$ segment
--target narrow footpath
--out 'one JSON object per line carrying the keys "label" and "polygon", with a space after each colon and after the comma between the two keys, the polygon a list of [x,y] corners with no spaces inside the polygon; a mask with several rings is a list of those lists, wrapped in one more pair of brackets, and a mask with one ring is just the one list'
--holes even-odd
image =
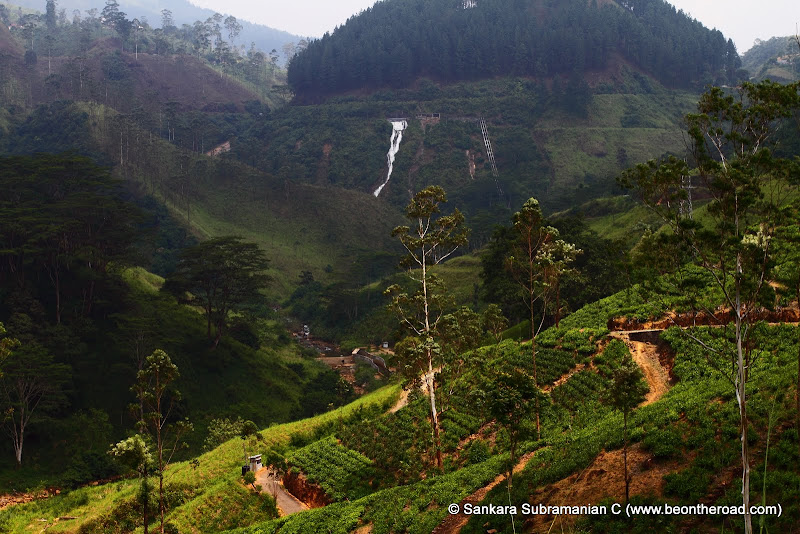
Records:
{"label": "narrow footpath", "polygon": [[[432,534],[454,534],[459,533],[469,520],[470,516],[462,512],[461,513],[447,516],[432,532]],[[501,483],[505,482],[506,478],[506,472],[500,474],[491,482],[486,486],[480,488],[460,502],[460,509],[463,510],[466,503],[477,504],[481,502],[491,490]],[[516,474],[522,471],[529,461],[538,451],[536,451],[523,455],[514,467],[512,471]]]}
{"label": "narrow footpath", "polygon": [[[409,397],[410,390],[406,389],[403,389],[399,398],[395,405],[388,411],[391,413],[395,413],[407,405]],[[437,368],[430,372],[425,374],[421,379],[421,383],[419,387],[420,391],[426,396],[428,393],[428,388],[427,384],[428,378],[441,370],[441,368]]]}

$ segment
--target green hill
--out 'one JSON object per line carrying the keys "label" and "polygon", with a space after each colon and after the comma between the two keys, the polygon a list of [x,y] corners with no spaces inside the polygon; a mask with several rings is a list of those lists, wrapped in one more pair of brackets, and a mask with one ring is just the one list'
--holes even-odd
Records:
{"label": "green hill", "polygon": [[786,83],[800,79],[800,48],[792,35],[783,37],[773,37],[765,41],[757,40],[753,47],[742,55],[742,66],[749,71],[751,77],[757,80],[768,79],[775,81]]}
{"label": "green hill", "polygon": [[544,77],[576,75],[580,77],[609,68],[620,58],[668,86],[701,88],[708,82],[736,81],[740,61],[734,45],[717,30],[710,31],[663,0],[627,0],[623,2],[570,0],[556,2],[545,0],[480,0],[465,2],[446,0],[390,0],[381,2],[350,19],[331,34],[313,42],[290,62],[288,77],[289,83],[300,101],[312,101],[322,97],[367,89],[409,87],[422,76],[448,83],[513,75]]}
{"label": "green hill", "polygon": [[[670,276],[679,256],[649,249],[665,233],[644,206],[621,194],[615,177],[638,162],[673,154],[676,167],[687,155],[684,128],[702,83],[735,83],[741,73],[733,44],[660,0],[592,1],[513,0],[385,0],[294,57],[287,74],[264,52],[234,50],[221,38],[211,41],[214,21],[167,31],[93,19],[73,22],[30,17],[0,34],[0,237],[0,323],[22,344],[0,355],[0,381],[39,369],[59,391],[45,402],[27,430],[23,467],[15,469],[10,439],[0,443],[0,486],[5,492],[61,485],[61,494],[0,510],[0,531],[141,532],[142,482],[107,455],[108,446],[135,429],[131,387],[146,354],[165,349],[181,372],[170,422],[188,417],[197,428],[166,474],[169,532],[307,533],[545,531],[539,520],[519,514],[449,514],[448,505],[599,504],[622,501],[621,436],[627,424],[634,503],[731,505],[739,502],[739,415],[727,369],[666,323],[702,325],[691,333],[708,347],[731,347],[730,334],[694,307],[707,306],[720,316],[708,276],[690,268]],[[786,279],[764,287],[756,304],[777,309],[749,332],[748,399],[752,502],[782,503],[783,514],[763,518],[769,531],[788,531],[800,519],[794,398],[798,344],[793,301],[780,290],[792,281],[794,226],[760,227],[756,219],[733,242],[755,258],[772,243],[788,247],[775,273]],[[479,312],[497,302],[514,327],[489,333],[471,312],[445,318],[450,330],[432,345],[407,342],[381,354],[396,371],[388,386],[342,407],[376,382],[370,366],[347,354],[367,342],[400,341],[404,336],[383,292],[390,283],[410,284],[396,264],[403,250],[391,230],[403,222],[408,197],[428,185],[443,185],[450,202],[442,210],[462,209],[471,232],[467,246],[433,270],[447,285],[443,316],[467,304]],[[229,313],[196,306],[210,281],[170,279],[184,251],[202,239],[236,235],[264,250],[271,282]],[[514,239],[510,215],[533,196],[561,238],[582,250],[568,276],[554,280],[557,264],[538,281],[557,295],[532,306],[546,328],[530,343],[522,318],[531,316],[508,270]],[[707,531],[740,529],[736,514],[700,516],[574,517],[559,516],[563,530],[601,532]],[[302,498],[324,507],[281,518],[268,492],[255,493],[240,479],[242,455],[261,452]],[[611,408],[608,393],[621,375],[642,369],[651,393],[625,417]],[[292,340],[288,331],[298,321],[324,340],[341,342],[344,353],[328,360],[350,383]],[[402,380],[416,381],[409,357],[430,355],[440,420],[432,432],[428,395]],[[220,444],[220,428],[242,417],[264,430]],[[720,213],[706,209],[708,190],[696,188],[694,219],[678,219],[691,229]],[[686,189],[674,184],[650,197],[656,209],[675,209]],[[795,134],[784,127],[777,156],[793,158]],[[3,398],[6,427],[21,406]],[[662,261],[643,274],[635,269],[643,256]],[[790,211],[796,184],[775,207]],[[202,266],[216,276],[235,261]],[[390,138],[398,145],[389,180]],[[770,241],[760,237],[778,228],[788,234]],[[672,282],[689,289],[682,295],[669,290]],[[212,322],[222,335],[210,344]]]}

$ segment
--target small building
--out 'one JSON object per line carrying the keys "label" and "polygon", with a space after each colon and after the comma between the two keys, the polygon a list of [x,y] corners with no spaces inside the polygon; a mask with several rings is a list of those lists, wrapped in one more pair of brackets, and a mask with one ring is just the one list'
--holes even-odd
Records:
{"label": "small building", "polygon": [[388,349],[389,347],[389,343],[386,341],[385,340],[382,344],[382,348],[384,349]]}
{"label": "small building", "polygon": [[250,456],[249,459],[249,467],[252,472],[256,472],[262,468],[262,455],[258,455]]}

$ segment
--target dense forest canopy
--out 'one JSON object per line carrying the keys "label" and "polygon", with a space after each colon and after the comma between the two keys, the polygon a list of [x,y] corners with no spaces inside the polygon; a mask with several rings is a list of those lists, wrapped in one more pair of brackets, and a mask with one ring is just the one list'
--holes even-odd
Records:
{"label": "dense forest canopy", "polygon": [[362,88],[406,87],[421,75],[443,81],[471,80],[509,74],[542,77],[603,70],[613,61],[626,61],[636,65],[666,85],[684,87],[735,81],[741,62],[733,43],[716,30],[709,30],[663,0],[627,0],[620,2],[573,0],[484,0],[466,3],[459,0],[386,0],[347,22],[333,33],[313,42],[290,62],[289,84],[301,98],[330,95]]}

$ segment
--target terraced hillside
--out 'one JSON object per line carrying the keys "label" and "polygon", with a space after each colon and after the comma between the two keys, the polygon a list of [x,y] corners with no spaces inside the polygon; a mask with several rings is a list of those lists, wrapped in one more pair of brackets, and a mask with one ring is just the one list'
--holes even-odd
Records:
{"label": "terraced hillside", "polygon": [[[449,516],[448,505],[526,503],[552,505],[609,504],[624,499],[620,457],[622,416],[599,402],[616,367],[629,355],[627,346],[598,324],[616,316],[660,318],[665,311],[632,290],[612,296],[563,320],[561,329],[543,332],[541,368],[559,367],[542,405],[542,437],[529,434],[520,449],[510,498],[503,477],[509,460],[505,430],[486,416],[482,402],[496,362],[512,358],[520,367],[529,363],[529,346],[512,341],[484,347],[464,356],[468,369],[448,386],[443,424],[444,470],[439,473],[430,454],[430,431],[426,419],[426,399],[413,392],[408,406],[391,413],[399,388],[392,386],[335,412],[313,419],[263,430],[260,451],[286,457],[295,472],[327,493],[331,504],[265,522],[269,497],[256,497],[238,482],[241,447],[237,439],[200,458],[199,468],[184,463],[170,469],[171,485],[181,493],[172,504],[167,519],[181,530],[204,532],[236,527],[235,532],[483,532],[490,527],[504,532],[511,527],[510,515]],[[628,423],[631,446],[628,457],[634,503],[729,504],[737,502],[737,415],[728,383],[709,365],[702,352],[674,327],[663,332],[652,345],[669,380],[667,388],[635,410]],[[792,381],[796,378],[797,325],[765,326],[757,341],[765,354],[752,370],[751,402],[754,491],[768,503],[782,503],[783,515],[764,517],[770,530],[790,528],[800,517],[800,510],[792,498],[800,475],[797,471],[798,441],[792,425]],[[117,527],[120,510],[133,498],[135,479],[82,490],[2,511],[0,519],[10,532],[22,532],[43,517],[55,532]],[[539,517],[516,515],[516,525],[532,532],[544,532],[551,527],[602,531],[602,525],[624,524],[617,516],[554,515]],[[641,516],[636,517],[636,529],[716,528],[723,520],[728,530],[737,526],[736,516]],[[712,334],[703,326],[693,333],[704,338]],[[447,385],[447,374],[438,376]]]}

